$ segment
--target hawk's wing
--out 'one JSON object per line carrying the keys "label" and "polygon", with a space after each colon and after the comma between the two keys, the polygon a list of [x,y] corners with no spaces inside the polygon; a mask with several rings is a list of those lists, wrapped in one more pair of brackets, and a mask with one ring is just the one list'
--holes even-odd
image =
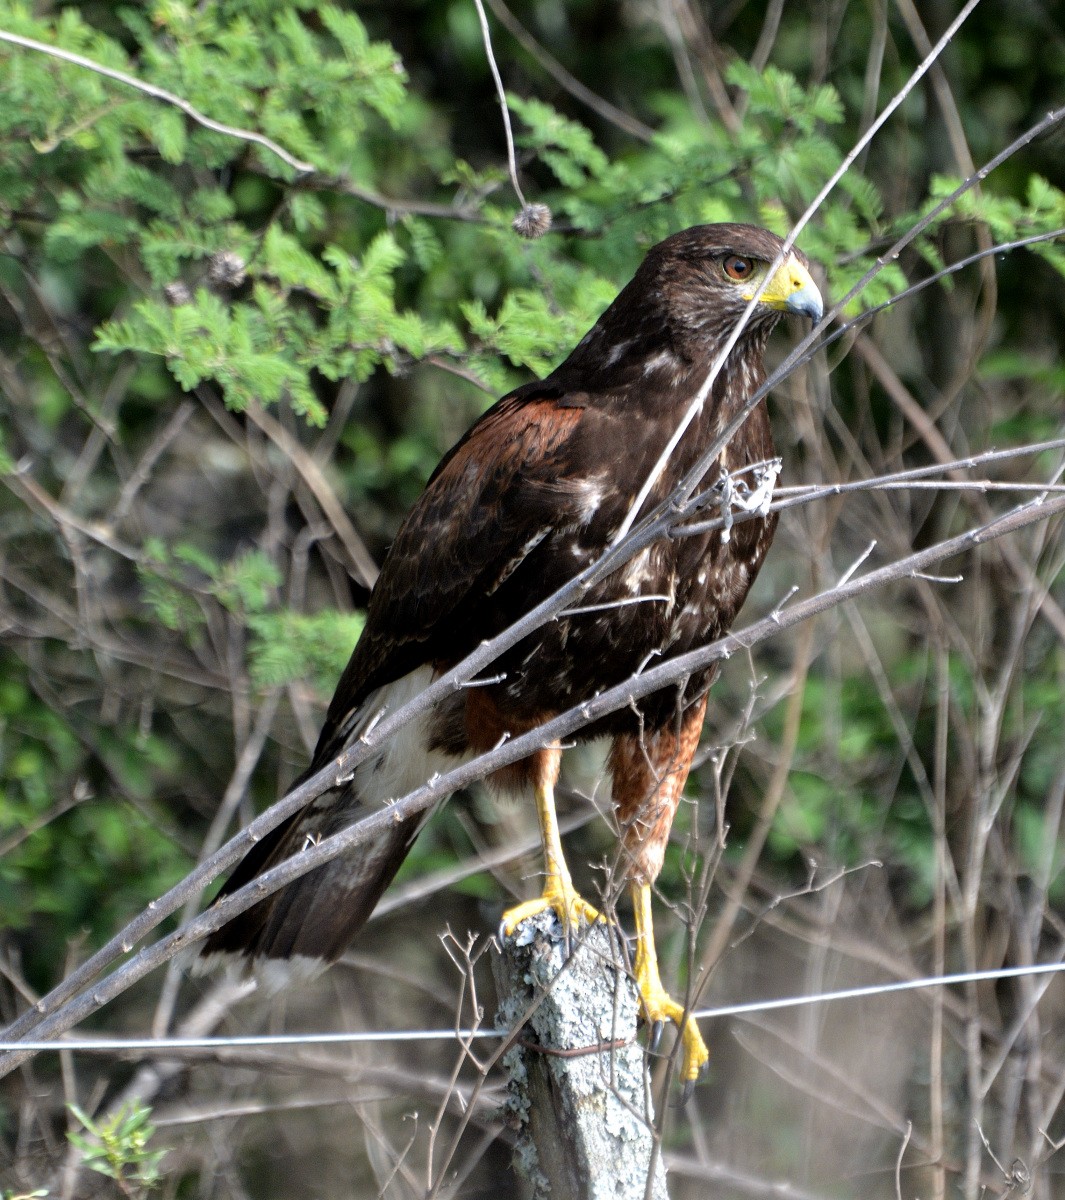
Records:
{"label": "hawk's wing", "polygon": [[[452,665],[521,614],[497,602],[497,591],[526,558],[548,538],[577,528],[595,513],[588,499],[596,494],[594,472],[604,469],[588,445],[612,419],[600,410],[584,405],[583,397],[555,392],[533,383],[506,396],[486,413],[440,463],[390,548],[371,597],[366,626],[331,703],[314,758],[319,767],[342,748],[358,710],[370,692],[425,664]],[[522,594],[526,612],[561,583],[549,573]]]}
{"label": "hawk's wing", "polygon": [[[372,594],[366,626],[334,695],[307,778],[336,757],[367,724],[366,702],[399,704],[430,682],[430,668],[452,664],[519,615],[559,586],[551,571],[534,572],[534,580],[506,603],[498,590],[536,547],[553,535],[580,527],[598,507],[588,501],[600,491],[583,470],[598,461],[586,439],[594,437],[601,457],[603,423],[615,420],[583,404],[580,396],[555,394],[538,383],[509,394],[482,417],[441,463],[399,531]],[[393,825],[379,837],[314,870],[235,917],[206,941],[205,956],[234,953],[256,960],[269,979],[268,960],[304,958],[325,963],[340,954],[369,915],[409,849],[423,818],[414,817]],[[390,751],[356,769],[354,779],[323,794],[256,843],[218,893],[221,899],[263,872],[421,783],[435,770],[424,726],[416,722],[396,735],[395,763],[379,771]]]}

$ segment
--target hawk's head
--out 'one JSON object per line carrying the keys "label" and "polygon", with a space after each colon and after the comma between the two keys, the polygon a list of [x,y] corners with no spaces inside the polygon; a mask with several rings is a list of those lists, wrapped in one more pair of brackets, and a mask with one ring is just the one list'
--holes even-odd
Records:
{"label": "hawk's head", "polygon": [[714,358],[763,282],[767,281],[736,347],[737,356],[761,351],[770,330],[785,312],[821,319],[823,302],[803,253],[794,247],[770,275],[784,241],[764,228],[742,224],[700,225],[678,232],[652,247],[633,278],[559,370],[598,373],[601,386],[610,387],[631,381],[633,374],[650,375],[649,364],[661,363],[664,370],[671,356],[678,371]]}
{"label": "hawk's head", "polygon": [[[624,297],[630,288],[656,295],[671,323],[678,321],[711,337],[728,333],[771,270],[783,247],[783,240],[761,227],[739,224],[701,225],[679,232],[652,248],[628,288],[618,298]],[[819,320],[823,312],[822,298],[809,272],[809,264],[802,252],[793,247],[770,277],[750,318],[750,327],[774,323],[787,311]]]}

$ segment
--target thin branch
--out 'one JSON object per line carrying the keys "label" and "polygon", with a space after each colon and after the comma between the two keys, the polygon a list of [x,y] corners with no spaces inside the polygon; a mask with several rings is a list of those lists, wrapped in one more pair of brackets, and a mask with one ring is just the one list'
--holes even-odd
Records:
{"label": "thin branch", "polygon": [[177,95],[122,71],[107,67],[84,56],[28,37],[0,29],[0,40],[62,60],[116,81],[178,108],[191,119],[209,130],[261,146],[275,155],[301,175],[312,173],[317,169],[313,164],[297,159],[277,143],[264,135],[220,122],[203,114],[190,103]]}
{"label": "thin branch", "polygon": [[174,105],[195,121],[210,130],[259,145],[272,152],[297,171],[299,185],[317,190],[330,189],[350,195],[389,213],[408,213],[439,218],[478,222],[483,219],[476,211],[465,206],[389,197],[356,182],[345,175],[335,176],[320,172],[314,164],[297,159],[270,138],[255,132],[231,126],[208,117],[179,96],[119,70],[106,67],[82,55],[31,38],[0,30],[0,40],[63,60],[134,88],[152,97]]}
{"label": "thin branch", "polygon": [[146,483],[160,460],[180,434],[195,410],[195,406],[188,400],[182,400],[166,422],[162,429],[142,456],[136,468],[124,484],[110,516],[110,525],[115,528],[126,518],[139,491]]}
{"label": "thin branch", "polygon": [[422,200],[403,199],[382,194],[374,189],[358,183],[346,175],[332,175],[317,173],[312,176],[305,176],[295,182],[295,186],[305,190],[318,191],[336,191],[353,197],[382,210],[391,216],[410,214],[456,220],[479,224],[487,223],[485,217],[473,207],[456,202],[452,204]]}
{"label": "thin branch", "polygon": [[[348,748],[328,767],[316,773],[142,913],[117,936],[9,1028],[6,1037],[14,1042],[35,1028],[42,1039],[67,1030],[126,990],[132,983],[279,888],[337,856],[380,835],[383,830],[425,811],[450,793],[662,688],[850,600],[1000,537],[1065,512],[1065,497],[1047,501],[1025,504],[984,525],[865,574],[843,587],[830,589],[763,619],[710,645],[671,660],[607,690],[554,719],[429,782],[393,804],[279,864],[199,916],[187,926],[149,946],[91,990],[82,990],[114,958],[124,953],[185,901],[186,897],[247,850],[272,827],[341,780],[419,706],[417,699],[382,721],[366,739]],[[24,1061],[26,1053],[9,1053],[0,1059],[0,1075]],[[466,673],[477,652],[461,664]]]}
{"label": "thin branch", "polygon": [[[780,1179],[766,1179],[740,1169],[733,1164],[701,1154],[696,1158],[669,1150],[665,1159],[670,1178],[683,1177],[725,1189],[724,1194],[753,1197],[757,1200],[829,1200],[829,1196],[796,1185],[792,1178]],[[707,1190],[696,1193],[712,1196],[722,1193]]]}
{"label": "thin branch", "polygon": [[482,0],[475,0],[486,55],[495,86],[503,120],[507,151],[509,172],[512,186],[523,208],[529,207],[518,180],[514,139],[504,85],[495,58],[491,40],[491,35]]}
{"label": "thin branch", "polygon": [[655,130],[610,103],[587,87],[567,70],[536,41],[501,0],[486,0],[496,18],[540,66],[568,92],[607,121],[617,126],[630,135],[649,144],[655,138]]}
{"label": "thin branch", "polygon": [[357,578],[368,588],[372,588],[380,571],[376,563],[340,502],[317,461],[284,426],[257,403],[246,406],[245,415],[266,434],[291,462],[295,470],[314,496],[335,534],[347,553]]}
{"label": "thin branch", "polygon": [[[709,395],[718,376],[776,271],[786,258],[800,233],[859,155],[944,49],[980,0],[969,0],[930,52],[888,104],[877,119],[861,136],[802,214],[793,224],[781,248],[712,364],[707,376],[678,423],[659,458],[644,481],[614,539],[615,544],[624,539],[677,446]],[[687,497],[760,401],[796,364],[794,360],[800,351],[811,345],[822,327],[884,267],[882,259],[815,327],[763,386],[756,391],[691,470],[674,495],[683,499]],[[907,243],[922,226],[919,221],[911,233],[897,243],[893,250]],[[975,183],[975,178],[957,191],[958,195]]]}
{"label": "thin branch", "polygon": [[[877,261],[832,308],[817,327],[810,331],[752,395],[744,406],[722,430],[718,437],[689,472],[688,476],[677,489],[677,494],[682,496],[698,485],[708,469],[758,404],[793,371],[810,359],[816,351],[815,343],[819,329],[840,314],[849,302],[860,294],[885,266],[897,260],[905,248],[946,209],[1000,165],[1055,125],[1065,120],[1065,106],[1050,112],[987,162],[975,175],[963,182],[897,239],[885,254],[880,256]],[[1051,235],[1040,235],[1038,241],[1060,236],[1058,231]],[[835,339],[823,340],[822,347]]]}
{"label": "thin branch", "polygon": [[[1050,485],[1042,483],[1014,483],[985,480],[964,481],[952,480],[914,480],[908,483],[880,478],[854,481],[847,484],[781,489],[782,494],[767,507],[766,513],[775,513],[799,507],[837,495],[862,492],[877,492],[944,491],[985,493],[990,492],[1033,494],[1037,497],[1054,494],[1065,494],[1065,485]],[[719,516],[700,521],[678,523],[670,532],[673,537],[700,536],[724,527],[728,522],[725,517]],[[761,513],[741,510],[731,515],[731,525],[735,527],[751,520],[761,519]],[[649,596],[642,599],[659,599]]]}

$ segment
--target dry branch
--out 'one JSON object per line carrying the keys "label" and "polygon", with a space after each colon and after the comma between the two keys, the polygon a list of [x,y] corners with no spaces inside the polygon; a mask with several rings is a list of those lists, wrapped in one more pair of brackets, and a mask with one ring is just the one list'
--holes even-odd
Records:
{"label": "dry branch", "polygon": [[[147,909],[67,979],[9,1027],[6,1040],[23,1039],[33,1030],[40,1039],[64,1032],[107,1003],[140,978],[281,886],[374,836],[384,826],[430,808],[448,794],[633,701],[673,683],[706,664],[723,659],[876,588],[916,576],[934,564],[1015,531],[1065,513],[1065,496],[1022,504],[990,522],[777,611],[728,637],[649,670],[441,777],[432,779],[405,798],[276,866],[180,930],[152,944],[94,988],[90,983],[112,960],[124,953],[277,823],[332,786],[426,704],[425,697],[432,694],[433,700],[483,669],[504,647],[516,639],[515,630],[533,628],[544,619],[541,611],[570,593],[571,583],[500,636],[480,648],[405,707],[390,715],[324,770],[307,780]],[[30,1053],[11,1053],[0,1056],[0,1076],[30,1057]]]}
{"label": "dry branch", "polygon": [[315,169],[314,164],[304,162],[292,155],[272,139],[255,131],[239,128],[216,120],[201,112],[181,96],[131,75],[60,47],[8,31],[0,31],[0,40],[8,43],[62,60],[123,84],[178,108],[190,118],[207,129],[258,145],[271,152],[300,174],[312,173]]}

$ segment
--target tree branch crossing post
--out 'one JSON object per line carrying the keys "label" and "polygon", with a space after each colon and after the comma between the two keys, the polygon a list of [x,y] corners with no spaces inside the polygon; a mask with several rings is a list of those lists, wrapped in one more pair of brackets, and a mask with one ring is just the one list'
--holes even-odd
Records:
{"label": "tree branch crossing post", "polygon": [[514,1161],[531,1183],[535,1200],[668,1200],[661,1154],[656,1154],[649,1081],[642,1047],[636,1039],[639,999],[615,927],[601,924],[579,930],[570,947],[554,913],[549,911],[524,921],[513,936],[504,938],[493,965],[501,999],[496,1025],[510,1031],[523,1024],[519,1040],[502,1059],[509,1079],[505,1112],[520,1132]]}

